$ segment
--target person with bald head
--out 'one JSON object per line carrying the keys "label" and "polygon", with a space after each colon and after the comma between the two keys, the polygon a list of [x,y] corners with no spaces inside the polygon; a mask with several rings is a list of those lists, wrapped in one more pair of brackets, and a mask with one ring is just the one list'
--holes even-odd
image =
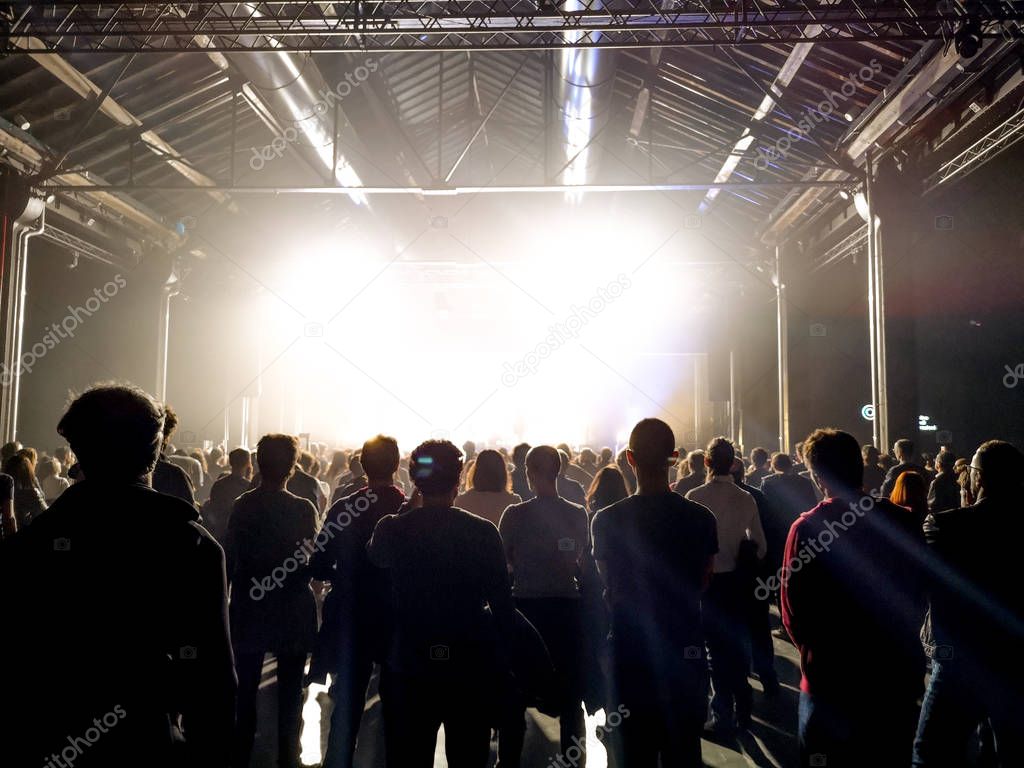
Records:
{"label": "person with bald head", "polygon": [[[531,448],[526,457],[526,474],[535,498],[508,507],[501,516],[499,527],[513,584],[512,588],[517,607],[537,629],[549,649],[560,683],[558,697],[561,749],[563,754],[585,742],[583,699],[583,625],[579,574],[586,569],[585,558],[590,548],[587,513],[582,506],[559,496],[558,483],[562,464],[560,451],[550,446],[542,445]],[[524,716],[520,714],[501,728],[499,750],[500,764],[512,768],[518,766],[526,726]]]}
{"label": "person with bald head", "polygon": [[604,580],[611,617],[612,689],[610,701],[629,710],[620,727],[624,764],[634,768],[656,768],[660,756],[663,765],[697,768],[702,765],[700,738],[707,708],[708,671],[701,614],[701,596],[710,579],[718,543],[715,518],[709,509],[670,490],[668,472],[678,456],[673,430],[662,420],[651,418],[640,421],[631,432],[626,458],[637,479],[637,493],[597,512],[592,522],[593,555]]}

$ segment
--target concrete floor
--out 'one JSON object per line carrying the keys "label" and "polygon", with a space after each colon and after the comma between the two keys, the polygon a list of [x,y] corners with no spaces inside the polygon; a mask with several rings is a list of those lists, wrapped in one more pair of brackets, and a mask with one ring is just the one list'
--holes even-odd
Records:
{"label": "concrete floor", "polygon": [[[761,696],[759,682],[752,680],[755,691],[753,724],[749,731],[742,733],[732,742],[719,744],[705,740],[702,746],[704,765],[719,768],[786,768],[797,764],[797,753],[795,732],[799,683],[798,659],[795,648],[787,642],[775,638],[776,668],[784,690],[778,699],[770,701]],[[315,765],[319,762],[326,739],[331,703],[324,687],[313,685],[307,693],[303,711],[302,760],[305,765]],[[274,689],[276,684],[275,661],[268,657],[261,686],[259,728],[251,768],[275,768],[275,740]],[[530,709],[522,765],[526,768],[545,768],[559,752],[557,720]],[[380,698],[375,694],[375,680],[371,685],[361,729],[356,757],[356,768],[383,768],[384,761]],[[588,718],[588,768],[608,768],[603,746],[597,741],[594,728],[603,722],[603,712]],[[447,768],[444,752],[444,733],[440,729],[435,756],[435,768]],[[492,766],[497,746],[492,742]],[[778,627],[778,619],[773,614],[773,625]]]}

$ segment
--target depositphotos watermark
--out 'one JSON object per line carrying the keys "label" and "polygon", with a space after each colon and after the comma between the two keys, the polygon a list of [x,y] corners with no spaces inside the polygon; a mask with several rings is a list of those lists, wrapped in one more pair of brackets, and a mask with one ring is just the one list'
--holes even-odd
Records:
{"label": "depositphotos watermark", "polygon": [[74,337],[76,329],[82,324],[84,318],[90,317],[127,285],[127,281],[120,274],[116,274],[113,280],[106,283],[100,288],[93,289],[94,295],[83,302],[84,306],[67,306],[68,314],[58,323],[51,323],[49,331],[27,351],[23,353],[18,361],[17,371],[11,369],[5,364],[0,363],[0,382],[6,387],[13,381],[15,374],[24,375],[30,373],[37,362],[64,340]]}
{"label": "depositphotos watermark", "polygon": [[811,562],[822,552],[829,552],[832,545],[839,539],[841,534],[847,531],[875,507],[877,496],[865,495],[855,502],[851,502],[848,509],[843,512],[838,521],[825,521],[823,530],[805,542],[788,562],[784,562],[777,572],[766,580],[760,577],[756,579],[758,586],[754,589],[755,599],[766,600],[781,587],[788,573],[798,572],[807,564]]}
{"label": "depositphotos watermark", "polygon": [[805,110],[795,129],[776,141],[773,146],[767,149],[759,147],[755,167],[762,171],[766,170],[772,161],[786,158],[793,143],[801,140],[812,132],[816,126],[828,118],[838,109],[840,100],[844,97],[848,99],[856,93],[860,85],[871,81],[883,70],[877,59],[872,59],[868,65],[864,65],[856,72],[848,73],[838,91],[821,88],[825,98],[817,104],[815,108]]}
{"label": "depositphotos watermark", "polygon": [[94,718],[92,727],[87,728],[82,736],[73,737],[67,736],[68,746],[61,749],[60,756],[52,752],[43,768],[71,768],[76,760],[83,755],[86,750],[97,742],[123,719],[126,717],[126,712],[121,705],[115,705],[112,711],[106,713],[100,718]]}
{"label": "depositphotos watermark", "polygon": [[1004,365],[1005,373],[1002,380],[1004,386],[1009,389],[1015,388],[1024,378],[1024,363],[1018,363],[1015,368],[1008,365]]}
{"label": "depositphotos watermark", "polygon": [[357,518],[379,499],[372,489],[365,494],[358,497],[352,503],[346,502],[343,509],[325,522],[312,541],[296,542],[298,548],[269,574],[262,579],[252,578],[253,585],[249,591],[249,598],[258,603],[270,592],[284,584],[289,574],[294,572],[311,561],[313,552],[322,552],[327,543],[331,541],[336,534],[346,529]]}
{"label": "depositphotos watermark", "polygon": [[[577,736],[572,736],[573,745],[567,748],[564,752],[550,758],[546,768],[575,768],[580,765],[586,752],[584,740]],[[624,720],[630,716],[630,710],[621,704],[617,708],[606,715],[605,723],[596,727],[596,734],[599,738],[606,735],[621,725]]]}
{"label": "depositphotos watermark", "polygon": [[559,322],[549,327],[547,336],[520,359],[511,363],[505,362],[501,380],[503,385],[512,388],[519,380],[537,372],[541,362],[552,354],[570,340],[576,338],[587,323],[605,310],[609,304],[619,297],[633,284],[625,274],[619,274],[617,278],[606,285],[597,289],[597,293],[582,307],[573,304],[569,315],[563,322]]}
{"label": "depositphotos watermark", "polygon": [[[364,65],[357,66],[351,72],[347,72],[342,80],[332,89],[320,89],[317,100],[313,105],[314,112],[318,115],[323,115],[340,101],[346,98],[374,72],[380,68],[377,58],[366,58]],[[261,171],[267,163],[284,154],[289,145],[296,143],[301,137],[301,132],[293,126],[288,126],[283,130],[282,135],[274,138],[271,143],[260,148],[252,147],[249,163],[251,169],[255,172]]]}

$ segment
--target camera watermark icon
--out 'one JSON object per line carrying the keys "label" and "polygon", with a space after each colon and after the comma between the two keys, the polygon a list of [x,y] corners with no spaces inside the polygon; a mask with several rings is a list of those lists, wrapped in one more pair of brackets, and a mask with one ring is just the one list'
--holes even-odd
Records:
{"label": "camera watermark icon", "polygon": [[53,119],[58,122],[69,122],[72,117],[72,109],[69,107],[62,107],[55,110],[53,114]]}
{"label": "camera watermark icon", "polygon": [[816,753],[809,756],[809,765],[815,768],[824,768],[827,764],[827,759],[826,754]]}
{"label": "camera watermark icon", "polygon": [[950,215],[940,215],[935,217],[935,223],[934,225],[936,230],[954,230],[954,218]]}
{"label": "camera watermark icon", "polygon": [[429,650],[430,659],[433,661],[450,661],[450,650],[448,646],[444,645],[432,645]]}
{"label": "camera watermark icon", "polygon": [[685,229],[698,229],[702,227],[703,217],[698,214],[687,214],[684,218],[683,225]]}
{"label": "camera watermark icon", "polygon": [[65,537],[61,537],[54,539],[53,546],[54,551],[63,552],[71,551],[71,540]]}
{"label": "camera watermark icon", "polygon": [[435,229],[444,229],[448,228],[448,218],[444,216],[433,216],[430,220],[430,226]]}
{"label": "camera watermark icon", "polygon": [[827,336],[827,326],[821,323],[812,323],[809,327],[810,336],[820,338]]}
{"label": "camera watermark icon", "polygon": [[954,658],[954,650],[953,646],[945,645],[938,645],[935,650],[935,659],[942,661],[947,661]]}
{"label": "camera watermark icon", "polygon": [[323,331],[323,324],[316,322],[305,323],[304,330],[304,336],[308,338],[322,338],[324,334]]}
{"label": "camera watermark icon", "polygon": [[686,646],[683,650],[683,658],[687,660],[699,660],[703,658],[704,650],[702,646]]}
{"label": "camera watermark icon", "polygon": [[195,660],[197,657],[197,649],[193,646],[183,646],[179,648],[179,658],[183,660]]}
{"label": "camera watermark icon", "polygon": [[1007,365],[1003,366],[1006,372],[1002,380],[1004,386],[1009,389],[1015,388],[1021,380],[1024,380],[1024,363],[1018,363],[1014,369]]}

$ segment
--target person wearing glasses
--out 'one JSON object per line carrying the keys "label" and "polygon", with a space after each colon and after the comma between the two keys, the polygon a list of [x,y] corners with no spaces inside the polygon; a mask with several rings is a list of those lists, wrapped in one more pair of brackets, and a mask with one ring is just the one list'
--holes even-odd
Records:
{"label": "person wearing glasses", "polygon": [[924,633],[926,652],[932,657],[932,672],[923,701],[914,749],[913,765],[918,768],[964,764],[968,746],[980,724],[986,722],[994,734],[998,763],[1003,766],[1024,765],[1024,671],[1020,663],[1020,650],[1024,645],[1024,592],[1020,587],[1020,543],[1024,535],[1024,514],[1021,508],[1024,456],[1015,446],[995,439],[980,445],[967,470],[975,503],[955,509],[933,512],[925,519],[924,532],[935,561],[928,587],[930,610]]}

